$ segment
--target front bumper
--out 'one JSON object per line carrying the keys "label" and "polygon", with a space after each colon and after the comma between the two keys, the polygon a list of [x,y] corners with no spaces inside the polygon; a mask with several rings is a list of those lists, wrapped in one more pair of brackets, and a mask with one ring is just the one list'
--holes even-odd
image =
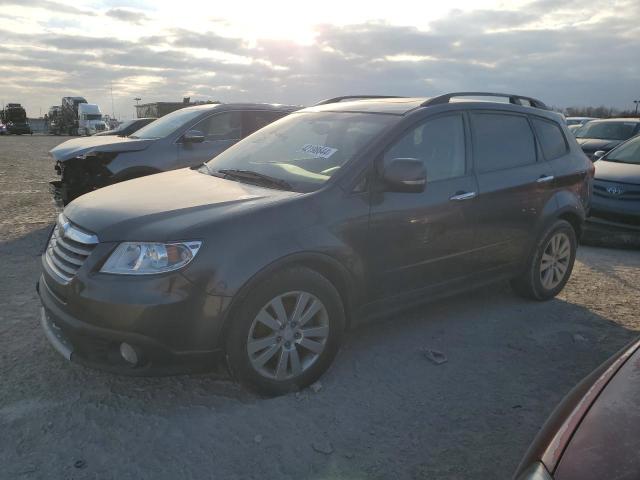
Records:
{"label": "front bumper", "polygon": [[[153,291],[164,282],[140,283],[138,292],[132,290],[131,284],[124,279],[119,287],[108,281],[101,286],[75,278],[67,285],[59,285],[50,277],[46,268],[37,285],[42,305],[41,324],[46,336],[54,348],[67,359],[90,367],[122,374],[140,375],[172,374],[212,369],[221,357],[220,343],[218,338],[228,303],[226,298],[208,296],[202,297],[195,286],[193,294],[186,297],[182,295],[173,296],[161,291]],[[120,354],[120,346],[123,342],[131,345],[138,353],[138,362],[134,365],[126,362]]]}
{"label": "front bumper", "polygon": [[600,194],[599,195],[593,194],[590,212],[587,222],[596,228],[615,231],[619,230],[636,231],[640,232],[640,201],[633,199],[620,199],[613,197],[606,197]]}
{"label": "front bumper", "polygon": [[628,222],[628,219],[624,218],[605,216],[596,211],[597,212],[592,212],[592,216],[588,217],[586,222],[588,229],[608,233],[624,233],[631,232],[640,234],[640,225]]}

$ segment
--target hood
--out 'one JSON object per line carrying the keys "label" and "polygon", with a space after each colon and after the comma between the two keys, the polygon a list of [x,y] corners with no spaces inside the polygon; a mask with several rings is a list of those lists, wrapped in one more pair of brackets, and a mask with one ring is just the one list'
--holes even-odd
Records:
{"label": "hood", "polygon": [[168,241],[186,239],[185,235],[196,235],[200,227],[207,228],[211,223],[249,209],[270,204],[277,201],[301,195],[297,193],[265,188],[211,176],[189,169],[181,169],[131,180],[97,190],[76,199],[65,208],[64,215],[76,225],[97,235],[101,242],[127,240],[150,241]]}
{"label": "hood", "polygon": [[636,351],[619,369],[605,387],[580,423],[563,454],[554,476],[559,479],[567,478],[588,480],[606,478],[637,479],[640,472],[640,435],[640,403],[638,399],[640,395],[640,349]]}
{"label": "hood", "polygon": [[602,160],[599,160],[594,163],[595,169],[595,179],[598,180],[615,182],[640,185],[640,164],[635,164],[623,163],[606,161],[606,159]]}
{"label": "hood", "polygon": [[84,155],[95,152],[113,152],[117,153],[131,151],[140,151],[146,149],[156,139],[136,139],[108,136],[97,137],[77,138],[62,143],[51,150],[50,155],[57,161],[65,161],[76,157],[80,155]]}
{"label": "hood", "polygon": [[599,139],[579,138],[575,138],[583,151],[588,152],[594,152],[600,150],[608,151],[623,142],[621,140]]}

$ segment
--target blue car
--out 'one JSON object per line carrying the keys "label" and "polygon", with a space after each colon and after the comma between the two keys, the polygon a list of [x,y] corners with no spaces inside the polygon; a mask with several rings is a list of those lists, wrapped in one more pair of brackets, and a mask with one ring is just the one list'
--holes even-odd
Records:
{"label": "blue car", "polygon": [[299,108],[288,105],[236,103],[232,104],[207,104],[184,108],[164,116],[126,137],[112,136],[95,136],[69,140],[52,149],[50,153],[55,162],[56,173],[62,178],[51,183],[51,190],[58,205],[65,205],[81,195],[105,186],[131,179],[180,168],[197,166],[213,158],[244,137]]}

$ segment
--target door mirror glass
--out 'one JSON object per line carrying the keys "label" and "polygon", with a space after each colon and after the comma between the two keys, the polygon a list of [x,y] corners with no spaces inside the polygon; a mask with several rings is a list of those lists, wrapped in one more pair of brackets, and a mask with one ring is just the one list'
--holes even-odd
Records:
{"label": "door mirror glass", "polygon": [[204,135],[201,131],[197,130],[189,130],[183,135],[182,140],[185,143],[201,143],[205,140],[205,136]]}
{"label": "door mirror glass", "polygon": [[427,179],[427,174],[425,164],[422,160],[411,158],[394,158],[384,163],[384,171],[382,177],[388,191],[412,193],[418,193],[424,191]]}
{"label": "door mirror glass", "polygon": [[598,160],[602,158],[606,153],[606,151],[600,150],[598,150],[593,154],[594,160]]}

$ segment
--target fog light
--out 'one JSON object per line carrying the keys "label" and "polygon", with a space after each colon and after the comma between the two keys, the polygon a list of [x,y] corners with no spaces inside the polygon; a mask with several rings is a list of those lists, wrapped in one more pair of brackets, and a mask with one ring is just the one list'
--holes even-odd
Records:
{"label": "fog light", "polygon": [[135,365],[138,363],[138,355],[134,347],[127,343],[120,343],[120,353],[123,359],[130,364]]}

